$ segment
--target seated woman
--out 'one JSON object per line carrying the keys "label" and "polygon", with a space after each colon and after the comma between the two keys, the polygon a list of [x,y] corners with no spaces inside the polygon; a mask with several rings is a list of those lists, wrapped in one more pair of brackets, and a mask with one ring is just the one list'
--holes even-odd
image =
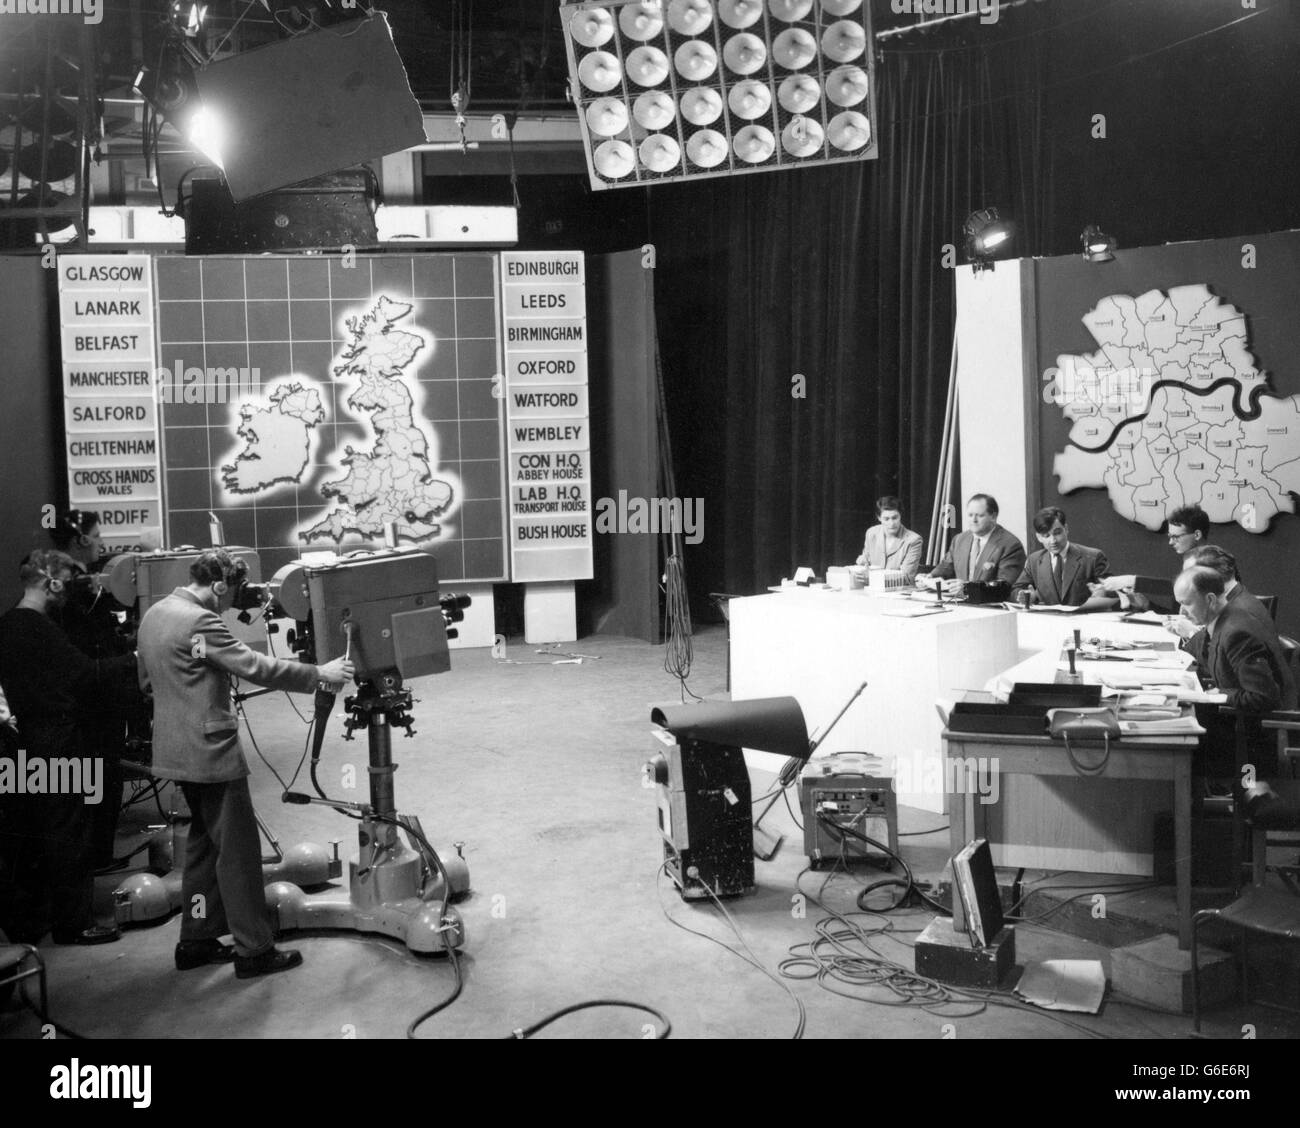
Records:
{"label": "seated woman", "polygon": [[875,502],[875,511],[880,523],[867,530],[863,552],[856,563],[872,568],[883,568],[902,571],[908,583],[913,582],[919,569],[923,547],[923,539],[919,534],[904,527],[902,521],[902,503],[899,498],[886,495]]}

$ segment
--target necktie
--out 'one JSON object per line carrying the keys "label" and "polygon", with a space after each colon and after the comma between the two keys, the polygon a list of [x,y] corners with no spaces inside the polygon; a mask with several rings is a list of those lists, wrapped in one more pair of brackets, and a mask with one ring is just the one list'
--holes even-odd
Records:
{"label": "necktie", "polygon": [[1058,599],[1063,598],[1064,594],[1062,587],[1062,557],[1058,554],[1053,556],[1052,570],[1053,572],[1053,581],[1055,586]]}
{"label": "necktie", "polygon": [[969,566],[969,579],[973,580],[977,579],[979,573],[978,566],[978,560],[982,550],[982,540],[976,536],[973,541],[971,551]]}

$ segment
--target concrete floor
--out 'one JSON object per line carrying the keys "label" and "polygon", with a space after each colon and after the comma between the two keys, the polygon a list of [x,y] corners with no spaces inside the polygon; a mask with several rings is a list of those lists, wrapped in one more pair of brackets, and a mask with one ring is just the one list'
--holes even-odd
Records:
{"label": "concrete floor", "polygon": [[[674,1037],[789,1037],[800,1017],[790,993],[730,952],[674,926],[667,917],[734,945],[729,925],[713,907],[683,903],[658,869],[662,858],[652,791],[643,786],[651,706],[679,701],[678,683],[663,670],[664,649],[627,639],[589,638],[561,650],[595,657],[564,665],[516,641],[501,662],[484,650],[454,652],[452,672],[416,682],[415,739],[396,739],[398,809],[418,815],[436,846],[463,840],[474,891],[460,907],[467,927],[461,999],[422,1028],[421,1037],[499,1037],[570,1004],[602,997],[644,1002],[670,1017]],[[54,1018],[84,1035],[101,1038],[397,1038],[414,1016],[446,995],[453,981],[446,957],[416,957],[391,940],[347,934],[296,934],[280,942],[305,953],[304,967],[266,979],[238,982],[229,967],[176,972],[171,961],[179,926],[175,916],[158,925],[132,927],[118,943],[88,949],[45,945]],[[1179,1038],[1191,1035],[1190,1019],[1151,1011],[1109,994],[1100,1015],[1068,1015],[960,1001],[946,1005],[895,1006],[900,997],[882,986],[786,978],[780,982],[805,1005],[808,1038]],[[727,905],[749,948],[769,971],[814,938],[823,912],[795,895],[822,892],[825,905],[847,913],[859,888],[879,872],[803,873],[802,837],[779,804],[766,823],[788,834],[775,861],[757,863],[758,893]],[[345,858],[355,853],[355,824],[323,808],[282,805],[279,784],[253,756],[253,798],[284,844],[341,838]],[[305,729],[282,695],[249,701],[248,716],[263,752],[286,779],[301,755]],[[1017,936],[1017,959],[1097,958],[1109,969],[1108,949],[1040,925],[1022,925]],[[569,1015],[542,1036],[644,1037],[649,1017],[637,1011],[608,1009]],[[356,768],[364,786],[366,742],[344,743],[337,709],[323,756],[321,778],[327,792],[352,800],[365,797],[338,787],[347,765]],[[725,690],[725,641],[721,627],[697,633],[690,687],[703,697]],[[908,911],[888,917],[890,931],[867,938],[877,959],[912,967],[911,945],[934,912]],[[1271,1012],[1226,1008],[1215,1013],[1206,1033],[1238,1038],[1243,1020],[1257,1023],[1260,1037],[1287,1035]],[[905,838],[903,851],[919,877],[936,877],[945,861],[946,834]],[[37,1036],[37,1019],[12,1005],[0,1015],[0,1038]],[[938,815],[903,808],[901,831],[924,831],[941,825]],[[121,876],[98,879],[103,905]],[[856,917],[866,928],[879,929],[885,919]],[[755,795],[766,789],[770,778],[756,773]]]}

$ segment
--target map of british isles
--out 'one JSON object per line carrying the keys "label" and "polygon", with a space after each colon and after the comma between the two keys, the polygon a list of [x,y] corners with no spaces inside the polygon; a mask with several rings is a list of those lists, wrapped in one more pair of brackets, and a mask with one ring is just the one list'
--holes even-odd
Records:
{"label": "map of british isles", "polygon": [[[319,493],[331,504],[298,526],[298,540],[340,542],[347,536],[381,539],[388,524],[395,523],[399,537],[420,542],[438,537],[444,530],[440,522],[458,502],[458,484],[434,475],[435,440],[424,421],[415,418],[414,371],[418,354],[429,346],[424,335],[396,328],[412,312],[412,306],[381,295],[364,314],[346,318],[347,337],[332,372],[342,387],[352,387],[345,404],[358,419],[366,419],[374,440],[363,450],[346,444],[334,457],[343,476],[322,483]],[[284,483],[302,484],[309,467],[313,432],[326,418],[319,391],[296,378],[275,387],[266,404],[246,403],[239,410],[240,425],[235,433],[245,445],[222,471],[223,484],[232,494],[257,494]]]}
{"label": "map of british isles", "polygon": [[1152,530],[1159,530],[1170,510],[1198,503],[1215,523],[1236,523],[1250,532],[1262,533],[1279,513],[1295,513],[1300,486],[1300,396],[1276,397],[1251,355],[1245,316],[1199,283],[1137,296],[1106,296],[1082,319],[1099,347],[1095,354],[1059,356],[1044,398],[1059,406],[1071,424],[1067,447],[1055,456],[1053,468],[1062,495],[1083,488],[1105,488],[1117,513]]}

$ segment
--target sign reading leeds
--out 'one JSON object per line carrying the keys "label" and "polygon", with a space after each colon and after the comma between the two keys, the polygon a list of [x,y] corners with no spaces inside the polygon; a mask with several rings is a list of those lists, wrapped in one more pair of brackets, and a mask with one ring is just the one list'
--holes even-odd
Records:
{"label": "sign reading leeds", "polygon": [[593,570],[584,257],[581,252],[508,252],[501,255],[504,309],[512,577],[517,582],[592,578]]}
{"label": "sign reading leeds", "polygon": [[97,512],[108,552],[133,548],[147,539],[158,544],[161,524],[158,418],[154,384],[154,346],[152,264],[147,255],[71,255],[59,257],[60,312],[69,493],[72,506]]}

